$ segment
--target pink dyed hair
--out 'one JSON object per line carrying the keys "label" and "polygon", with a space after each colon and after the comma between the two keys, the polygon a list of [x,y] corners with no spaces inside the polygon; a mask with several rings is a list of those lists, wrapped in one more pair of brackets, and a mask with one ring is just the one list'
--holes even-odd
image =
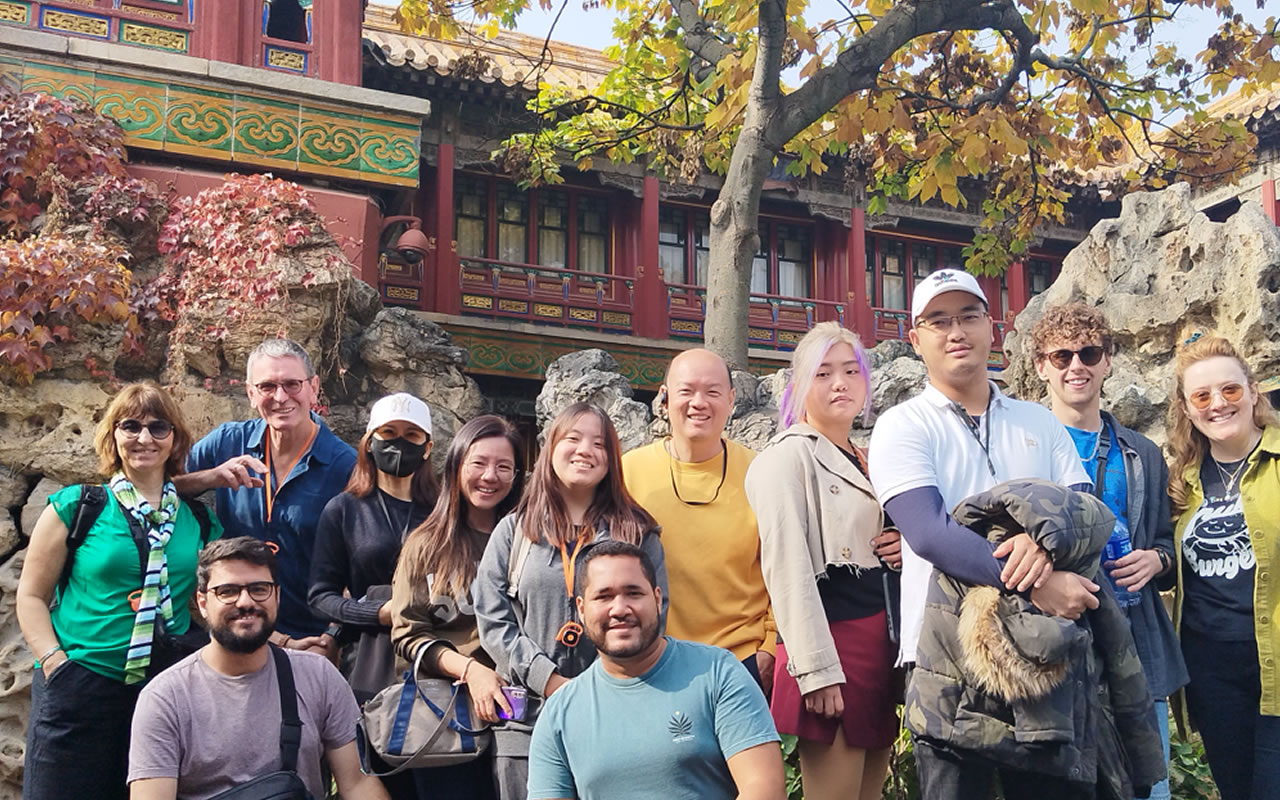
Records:
{"label": "pink dyed hair", "polygon": [[798,343],[792,357],[792,374],[779,402],[779,430],[786,430],[803,417],[804,400],[823,359],[832,347],[839,343],[847,343],[852,347],[859,370],[864,382],[865,396],[862,418],[864,427],[869,421],[872,408],[872,392],[871,373],[866,353],[857,334],[832,321],[817,323]]}

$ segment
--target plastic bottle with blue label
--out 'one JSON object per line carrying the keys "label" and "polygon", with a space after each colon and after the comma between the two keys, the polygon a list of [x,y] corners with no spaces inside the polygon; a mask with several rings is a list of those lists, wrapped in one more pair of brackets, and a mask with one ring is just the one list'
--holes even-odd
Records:
{"label": "plastic bottle with blue label", "polygon": [[[1111,535],[1103,550],[1102,559],[1103,563],[1115,561],[1132,552],[1131,540],[1127,523],[1122,519],[1117,518],[1115,526]],[[1123,607],[1136,605],[1140,600],[1140,594],[1131,592],[1117,584],[1108,570],[1107,576],[1112,586],[1119,605]]]}

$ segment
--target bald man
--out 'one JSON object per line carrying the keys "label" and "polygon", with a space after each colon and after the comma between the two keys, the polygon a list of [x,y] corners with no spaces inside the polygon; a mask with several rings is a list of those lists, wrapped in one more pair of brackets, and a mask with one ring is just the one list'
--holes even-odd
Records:
{"label": "bald man", "polygon": [[670,606],[666,633],[677,638],[730,649],[760,683],[767,697],[771,689],[777,634],[760,565],[760,545],[756,520],[744,492],[745,473],[756,453],[723,437],[735,400],[728,364],[716,354],[704,349],[691,349],[674,357],[659,394],[671,421],[671,436],[623,455],[624,480],[630,493],[660,523],[670,589]]}

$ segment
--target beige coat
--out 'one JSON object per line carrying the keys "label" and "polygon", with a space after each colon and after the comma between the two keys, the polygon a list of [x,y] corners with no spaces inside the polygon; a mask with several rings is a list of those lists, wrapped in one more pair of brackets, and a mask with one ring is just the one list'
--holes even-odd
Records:
{"label": "beige coat", "polygon": [[883,513],[869,481],[831,441],[808,425],[801,422],[778,434],[753,462],[746,476],[746,493],[758,520],[763,575],[772,603],[780,637],[786,645],[789,672],[796,678],[802,694],[846,682],[818,591],[817,581],[825,577],[827,564],[869,569],[880,566],[870,541],[883,530]]}

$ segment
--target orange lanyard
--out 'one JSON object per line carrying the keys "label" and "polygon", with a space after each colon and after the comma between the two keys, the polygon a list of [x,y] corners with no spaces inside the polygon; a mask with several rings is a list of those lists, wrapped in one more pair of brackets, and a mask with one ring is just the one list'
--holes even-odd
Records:
{"label": "orange lanyard", "polygon": [[313,430],[306,444],[284,474],[284,480],[275,481],[276,489],[272,491],[272,485],[275,475],[271,467],[271,452],[270,431],[265,432],[266,440],[264,449],[265,463],[267,470],[267,481],[265,487],[266,521],[270,523],[272,516],[275,496],[278,492],[283,482],[287,481],[288,476],[307,453],[318,434],[319,425],[313,422]]}
{"label": "orange lanyard", "polygon": [[574,579],[576,568],[576,556],[580,551],[587,538],[585,533],[575,541],[573,551],[567,550],[564,543],[558,544],[562,555],[562,569],[564,574],[567,594],[572,602],[574,595]]}

